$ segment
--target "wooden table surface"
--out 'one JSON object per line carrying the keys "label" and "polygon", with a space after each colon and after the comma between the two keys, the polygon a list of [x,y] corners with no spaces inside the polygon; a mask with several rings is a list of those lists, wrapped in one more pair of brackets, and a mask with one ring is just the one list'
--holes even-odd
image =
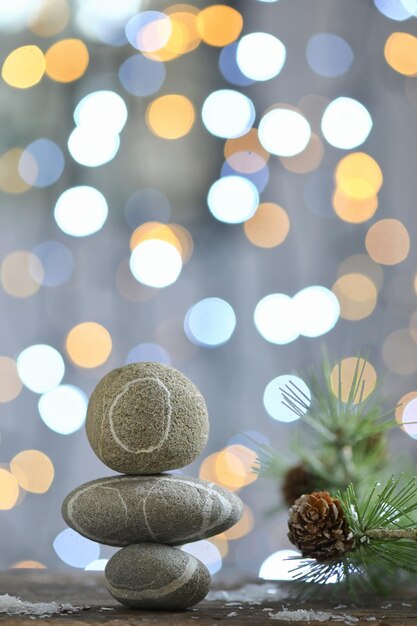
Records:
{"label": "wooden table surface", "polygon": [[[54,615],[50,617],[32,619],[27,616],[18,615],[12,616],[0,613],[0,626],[9,625],[33,625],[36,621],[55,626],[81,626],[85,624],[100,624],[112,626],[153,624],[170,625],[217,626],[219,622],[225,621],[237,626],[267,624],[281,626],[295,623],[270,617],[285,608],[292,611],[303,609],[331,613],[332,620],[309,622],[333,625],[337,622],[360,626],[397,625],[417,626],[417,584],[415,589],[408,588],[392,597],[367,597],[360,605],[344,600],[346,606],[335,608],[341,603],[341,599],[330,598],[327,592],[318,597],[303,602],[283,599],[277,600],[265,600],[258,604],[251,603],[251,597],[246,601],[233,602],[229,599],[204,601],[192,609],[180,612],[157,612],[128,610],[117,603],[105,589],[102,576],[89,572],[83,572],[78,575],[53,574],[48,571],[14,571],[0,574],[0,594],[19,596],[22,601],[70,603],[74,605],[86,605],[90,607],[78,613]],[[278,583],[270,583],[270,588],[276,588]],[[307,621],[298,621],[301,625]]]}

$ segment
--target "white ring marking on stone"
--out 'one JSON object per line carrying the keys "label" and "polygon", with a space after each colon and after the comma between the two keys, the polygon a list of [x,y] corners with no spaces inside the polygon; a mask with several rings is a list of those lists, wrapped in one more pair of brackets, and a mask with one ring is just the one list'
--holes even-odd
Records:
{"label": "white ring marking on stone", "polygon": [[74,509],[74,505],[79,496],[92,489],[99,488],[116,491],[117,495],[122,503],[125,512],[126,522],[128,521],[128,511],[127,506],[119,490],[119,488],[115,487],[109,487],[103,486],[112,481],[107,481],[99,484],[97,483],[88,486],[75,493],[73,497],[68,501],[67,508],[67,515],[73,526],[79,533],[95,541],[102,541],[103,537],[98,538],[94,535],[88,532],[80,525],[75,521],[73,513]]}
{"label": "white ring marking on stone", "polygon": [[[137,378],[124,385],[121,392],[116,396],[111,405],[108,415],[109,426],[113,438],[117,445],[128,452],[134,454],[149,453],[154,451],[160,449],[168,437],[171,425],[172,411],[172,405],[170,399],[170,392],[164,383],[156,376],[138,377]],[[123,443],[118,437],[114,427],[113,418],[113,411],[117,403],[124,394],[128,391],[129,387],[141,381],[145,381],[147,380],[151,380],[156,382],[167,394],[167,407],[168,409],[164,431],[160,440],[156,445],[146,448],[133,449]]]}
{"label": "white ring marking on stone", "polygon": [[[176,537],[175,541],[187,541],[199,535],[203,532],[205,533],[215,527],[223,523],[230,515],[232,511],[232,504],[221,494],[212,487],[218,486],[213,483],[208,483],[208,486],[175,477],[175,482],[182,483],[192,487],[197,490],[202,490],[207,493],[205,505],[202,510],[202,523],[200,529],[188,535]],[[143,501],[143,515],[146,526],[153,539],[158,543],[158,539],[152,530],[146,512],[146,506],[147,500],[153,490],[157,487],[159,482],[164,481],[171,481],[174,479],[162,476],[155,479],[156,483],[149,491]],[[213,503],[213,491],[221,502],[221,513],[212,521],[210,521]],[[206,506],[207,500],[209,504]]]}
{"label": "white ring marking on stone", "polygon": [[162,587],[155,589],[146,589],[145,591],[131,590],[124,587],[116,587],[107,580],[109,590],[115,594],[120,596],[120,592],[124,592],[122,598],[136,600],[148,600],[157,599],[174,592],[184,586],[191,579],[198,567],[198,562],[196,559],[192,559],[187,553],[183,552],[188,558],[188,562],[182,574],[177,578]]}

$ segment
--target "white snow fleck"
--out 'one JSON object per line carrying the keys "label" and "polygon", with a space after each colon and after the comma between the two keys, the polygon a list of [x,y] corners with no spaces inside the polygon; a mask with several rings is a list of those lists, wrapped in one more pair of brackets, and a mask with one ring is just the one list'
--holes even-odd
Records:
{"label": "white snow fleck", "polygon": [[9,615],[16,614],[24,614],[30,616],[47,617],[54,614],[67,613],[74,613],[82,610],[86,608],[85,606],[73,606],[69,603],[59,604],[57,602],[43,603],[34,603],[22,601],[17,597],[6,594],[4,595],[0,595],[0,613],[5,613]]}
{"label": "white snow fleck", "polygon": [[342,614],[335,614],[319,611],[301,609],[293,611],[283,610],[274,614],[270,613],[269,617],[276,620],[298,622],[309,622],[316,621],[320,622],[329,621],[342,622],[349,625],[359,622],[359,619],[353,616]]}
{"label": "white snow fleck", "polygon": [[235,617],[239,615],[238,612],[234,611],[236,612],[232,612],[228,614],[227,613],[227,617]]}
{"label": "white snow fleck", "polygon": [[410,603],[402,602],[402,606],[408,607],[412,607],[412,604]]}

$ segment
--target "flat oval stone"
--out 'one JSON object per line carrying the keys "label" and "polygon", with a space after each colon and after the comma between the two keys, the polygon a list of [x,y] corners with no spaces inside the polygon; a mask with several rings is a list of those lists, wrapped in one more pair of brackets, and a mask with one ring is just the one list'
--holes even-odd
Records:
{"label": "flat oval stone", "polygon": [[206,566],[193,556],[176,548],[162,545],[142,544],[136,544],[124,548],[115,554],[109,561],[105,569],[105,580],[107,588],[113,597],[121,603],[131,608],[148,609],[179,610],[195,605],[205,597],[209,590],[211,578]]}
{"label": "flat oval stone", "polygon": [[161,543],[171,545],[179,545],[213,536],[226,530],[232,526],[242,517],[243,505],[239,497],[220,486],[198,479],[176,474],[163,474],[155,476],[118,476],[91,481],[73,490],[65,499],[62,506],[62,515],[69,526],[84,536],[100,543],[116,546],[124,546],[136,543]]}
{"label": "flat oval stone", "polygon": [[111,371],[98,384],[92,394],[89,402],[86,423],[86,431],[91,447],[102,462],[115,471],[130,474],[154,474],[188,465],[202,452],[207,442],[209,426],[206,405],[201,393],[189,379],[176,369],[159,363],[140,362],[129,364]]}

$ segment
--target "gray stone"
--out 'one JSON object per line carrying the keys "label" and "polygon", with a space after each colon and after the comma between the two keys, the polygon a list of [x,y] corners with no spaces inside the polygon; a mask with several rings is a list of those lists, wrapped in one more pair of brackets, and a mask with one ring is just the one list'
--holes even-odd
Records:
{"label": "gray stone", "polygon": [[86,424],[87,435],[91,446],[102,462],[115,471],[131,474],[153,474],[182,467],[192,462],[204,449],[208,436],[208,416],[204,399],[193,383],[178,370],[159,363],[140,362],[127,365],[113,370],[100,381],[94,390],[89,401]]}
{"label": "gray stone", "polygon": [[124,548],[115,554],[109,561],[105,570],[105,580],[107,588],[114,598],[128,607],[143,609],[181,610],[194,605],[201,601],[208,593],[211,579],[208,571],[204,564],[193,556],[176,548],[162,545],[144,544],[136,544]]}
{"label": "gray stone", "polygon": [[212,536],[224,531],[234,525],[241,517],[244,508],[239,497],[220,486],[198,479],[176,474],[163,474],[155,476],[119,476],[91,481],[73,490],[65,499],[62,508],[62,514],[67,524],[81,534],[95,541],[105,544],[119,546],[145,542],[177,545],[198,540]]}

